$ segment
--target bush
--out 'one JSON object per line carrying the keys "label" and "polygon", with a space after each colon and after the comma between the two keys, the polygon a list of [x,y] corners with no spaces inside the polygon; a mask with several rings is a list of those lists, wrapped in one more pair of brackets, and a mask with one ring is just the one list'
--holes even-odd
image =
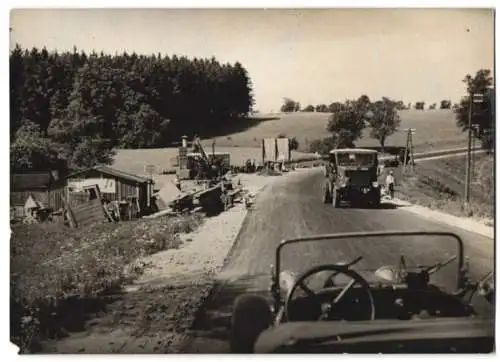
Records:
{"label": "bush", "polygon": [[481,147],[489,153],[495,148],[495,142],[494,133],[492,132],[486,132],[480,137]]}
{"label": "bush", "polygon": [[328,154],[330,150],[334,149],[337,147],[337,143],[333,137],[326,137],[328,138],[318,139],[314,140],[309,143],[309,147],[308,151],[312,153],[318,152],[320,154]]}
{"label": "bush", "polygon": [[66,330],[74,329],[75,325],[82,325],[85,312],[89,306],[102,303],[99,297],[105,294],[120,290],[122,286],[137,277],[142,270],[138,268],[125,268],[139,258],[163,250],[180,247],[181,241],[177,234],[190,232],[201,223],[201,216],[171,217],[117,223],[96,224],[85,228],[71,229],[49,224],[18,225],[14,227],[11,239],[11,340],[20,347],[22,353],[35,351],[40,338],[52,338],[60,336]]}
{"label": "bush", "polygon": [[475,186],[479,188],[480,192],[484,195],[486,200],[492,200],[493,204],[494,196],[495,185],[494,174],[494,161],[493,157],[487,157],[479,162],[477,166],[477,170],[474,174],[474,178],[473,182]]}

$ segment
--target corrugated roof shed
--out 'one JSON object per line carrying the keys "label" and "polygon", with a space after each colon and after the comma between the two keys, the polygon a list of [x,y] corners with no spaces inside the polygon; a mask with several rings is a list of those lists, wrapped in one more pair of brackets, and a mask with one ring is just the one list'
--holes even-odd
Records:
{"label": "corrugated roof shed", "polygon": [[51,171],[35,171],[31,172],[26,171],[18,173],[11,173],[11,191],[37,190],[38,189],[48,189],[54,181],[50,172]]}
{"label": "corrugated roof shed", "polygon": [[99,165],[70,175],[69,178],[74,178],[85,174],[91,171],[95,171],[99,172],[115,177],[129,180],[134,182],[141,183],[153,183],[152,179],[139,176],[135,175],[119,170],[103,165]]}

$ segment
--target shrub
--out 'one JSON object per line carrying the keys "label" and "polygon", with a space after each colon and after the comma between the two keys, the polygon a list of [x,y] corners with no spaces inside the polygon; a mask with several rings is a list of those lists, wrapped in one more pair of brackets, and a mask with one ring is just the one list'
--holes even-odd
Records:
{"label": "shrub", "polygon": [[486,196],[486,200],[494,200],[494,191],[495,187],[494,174],[494,157],[486,157],[479,162],[477,166],[477,170],[474,174],[474,179],[473,181],[476,187],[478,187],[481,193]]}
{"label": "shrub", "polygon": [[332,137],[326,137],[328,138],[318,139],[314,140],[309,143],[309,147],[308,151],[312,153],[318,152],[320,154],[328,154],[330,150],[331,150],[337,147],[337,143],[335,139]]}

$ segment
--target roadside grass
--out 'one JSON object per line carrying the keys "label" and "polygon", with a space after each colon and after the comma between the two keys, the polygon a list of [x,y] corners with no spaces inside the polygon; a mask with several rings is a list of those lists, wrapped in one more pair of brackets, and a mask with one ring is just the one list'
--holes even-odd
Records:
{"label": "roadside grass", "polygon": [[70,331],[81,330],[89,313],[97,313],[105,308],[106,295],[120,293],[123,286],[131,282],[141,274],[145,266],[135,262],[141,257],[153,254],[159,251],[179,247],[182,242],[177,234],[193,231],[203,220],[198,216],[183,216],[174,218],[165,217],[149,220],[141,220],[118,223],[95,224],[85,228],[71,229],[52,224],[19,225],[12,227],[10,269],[11,283],[10,292],[11,314],[11,341],[21,349],[21,353],[30,353],[39,351],[42,340],[63,337]]}
{"label": "roadside grass", "polygon": [[[450,158],[422,161],[416,164],[414,172],[403,176],[398,169],[396,173],[396,180],[400,180],[397,189],[397,197],[419,205],[444,211],[457,216],[467,216],[463,206],[465,182],[465,169],[466,159],[464,155]],[[471,193],[471,209],[473,217],[490,219],[494,218],[494,160],[493,155],[479,154],[474,155],[474,172],[472,176]]]}

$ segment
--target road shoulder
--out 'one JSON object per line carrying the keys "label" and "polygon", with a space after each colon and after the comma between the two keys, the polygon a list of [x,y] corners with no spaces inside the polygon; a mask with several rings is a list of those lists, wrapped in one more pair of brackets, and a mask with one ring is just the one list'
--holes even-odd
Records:
{"label": "road shoulder", "polygon": [[494,227],[488,226],[483,222],[470,218],[456,216],[418,205],[412,204],[406,201],[398,199],[394,199],[389,202],[402,207],[403,210],[416,214],[423,218],[444,224],[463,229],[467,231],[482,235],[491,239],[494,239]]}

